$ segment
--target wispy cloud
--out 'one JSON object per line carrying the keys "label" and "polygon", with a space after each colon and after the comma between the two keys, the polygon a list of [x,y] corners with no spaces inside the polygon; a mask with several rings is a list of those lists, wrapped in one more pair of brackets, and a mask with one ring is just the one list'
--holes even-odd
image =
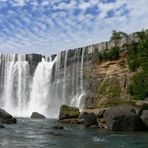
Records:
{"label": "wispy cloud", "polygon": [[135,1],[131,0],[67,0],[0,0],[0,52],[21,52],[25,53],[34,52],[40,53],[51,54],[65,49],[74,48],[87,45],[105,40],[109,38],[113,29],[124,31],[128,33],[143,29],[144,28],[148,28],[148,9],[147,11],[148,1],[146,0]]}

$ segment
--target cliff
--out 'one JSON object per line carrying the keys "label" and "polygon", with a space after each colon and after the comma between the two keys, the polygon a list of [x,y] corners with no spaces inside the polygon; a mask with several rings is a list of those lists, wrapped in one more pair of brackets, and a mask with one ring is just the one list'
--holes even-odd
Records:
{"label": "cliff", "polygon": [[[89,108],[94,108],[103,106],[104,107],[117,104],[120,103],[131,100],[130,99],[130,95],[129,95],[127,90],[128,86],[130,83],[133,73],[129,70],[127,60],[127,47],[134,42],[136,43],[140,42],[136,32],[127,37],[123,37],[122,39],[115,40],[107,42],[104,42],[96,44],[81,48],[65,51],[61,52],[60,72],[65,70],[64,69],[64,64],[66,52],[67,52],[67,76],[70,82],[71,80],[72,82],[72,67],[77,67],[78,65],[78,61],[82,61],[82,53],[84,50],[83,73],[84,89],[87,94],[83,99],[84,107]],[[106,50],[110,50],[114,47],[119,47],[119,58],[116,60],[104,60],[100,62],[98,54],[103,51]],[[79,73],[81,69],[79,66]],[[62,78],[62,74],[61,72],[61,76]]]}

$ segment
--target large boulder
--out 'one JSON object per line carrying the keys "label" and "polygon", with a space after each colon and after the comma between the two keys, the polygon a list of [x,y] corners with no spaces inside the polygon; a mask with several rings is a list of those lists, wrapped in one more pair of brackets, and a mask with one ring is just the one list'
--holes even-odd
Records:
{"label": "large boulder", "polygon": [[84,123],[86,127],[88,127],[92,125],[97,125],[97,121],[96,116],[94,113],[89,113],[85,112],[83,113]]}
{"label": "large boulder", "polygon": [[123,104],[123,105],[116,106],[106,111],[105,110],[104,117],[107,123],[107,127],[111,130],[116,131],[136,131],[143,130],[145,127],[141,119],[136,113],[135,108],[130,105]]}
{"label": "large boulder", "polygon": [[62,105],[60,108],[59,119],[60,120],[71,118],[75,118],[79,117],[79,115],[80,113],[78,108],[76,107],[70,107],[66,105]]}
{"label": "large boulder", "polygon": [[0,109],[0,122],[6,124],[16,124],[17,121],[16,118],[12,117],[13,116],[5,111],[6,110]]}
{"label": "large boulder", "polygon": [[43,115],[37,112],[33,112],[31,116],[31,118],[38,119],[44,119],[47,118]]}
{"label": "large boulder", "polygon": [[148,129],[148,110],[143,110],[142,113],[141,118],[147,129]]}

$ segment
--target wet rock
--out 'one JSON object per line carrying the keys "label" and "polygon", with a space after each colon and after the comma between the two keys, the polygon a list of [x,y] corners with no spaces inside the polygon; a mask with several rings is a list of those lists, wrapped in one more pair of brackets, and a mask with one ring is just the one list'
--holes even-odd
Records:
{"label": "wet rock", "polygon": [[17,122],[16,118],[12,118],[10,119],[5,119],[0,123],[7,124],[16,124]]}
{"label": "wet rock", "polygon": [[70,107],[66,105],[62,105],[60,109],[59,118],[59,120],[71,118],[75,118],[79,117],[79,115],[80,113],[78,108],[76,107]]}
{"label": "wet rock", "polygon": [[141,119],[136,113],[135,108],[130,105],[123,104],[123,105],[116,106],[110,109],[105,112],[104,117],[107,123],[107,127],[111,130],[116,131],[136,131],[143,130],[145,127]]}
{"label": "wet rock", "polygon": [[47,118],[43,115],[37,112],[33,112],[31,116],[31,118],[38,119],[44,119]]}
{"label": "wet rock", "polygon": [[5,111],[6,110],[0,109],[0,122],[6,124],[16,124],[17,122],[16,118],[12,117],[13,116]]}
{"label": "wet rock", "polygon": [[65,128],[61,125],[57,124],[52,127],[55,129],[63,129]]}
{"label": "wet rock", "polygon": [[94,113],[89,113],[85,112],[83,113],[84,123],[86,127],[88,127],[93,125],[97,125],[97,121],[96,116]]}
{"label": "wet rock", "polygon": [[62,122],[70,124],[83,124],[84,123],[84,119],[80,118],[82,119],[78,118],[73,118],[69,119],[63,119]]}
{"label": "wet rock", "polygon": [[141,117],[141,118],[147,129],[148,129],[148,110],[143,110]]}

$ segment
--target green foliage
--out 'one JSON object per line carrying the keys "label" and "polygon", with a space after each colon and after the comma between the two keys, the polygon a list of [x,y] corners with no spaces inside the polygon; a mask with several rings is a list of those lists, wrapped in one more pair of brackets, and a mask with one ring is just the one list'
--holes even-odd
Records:
{"label": "green foliage", "polygon": [[100,61],[107,60],[117,60],[119,57],[119,48],[118,47],[114,47],[110,50],[105,50],[101,53],[98,53],[98,57]]}
{"label": "green foliage", "polygon": [[123,32],[120,31],[118,32],[115,30],[112,31],[112,37],[111,35],[110,40],[122,39],[120,38],[124,37],[127,37],[127,34]]}
{"label": "green foliage", "polygon": [[131,95],[132,97],[133,95],[133,99],[138,100],[142,100],[148,97],[148,74],[143,72],[142,72],[135,74],[133,77],[133,83],[130,85],[129,86],[128,90]]}
{"label": "green foliage", "polygon": [[132,97],[136,100],[142,100],[148,97],[148,33],[141,31],[143,32],[139,32],[138,35],[140,39],[140,43],[136,44],[137,43],[133,43],[133,44],[129,46],[128,53],[128,63],[130,70],[135,71],[139,68],[141,69],[141,72],[136,73],[133,77],[133,81],[131,85],[130,84],[128,90]]}

